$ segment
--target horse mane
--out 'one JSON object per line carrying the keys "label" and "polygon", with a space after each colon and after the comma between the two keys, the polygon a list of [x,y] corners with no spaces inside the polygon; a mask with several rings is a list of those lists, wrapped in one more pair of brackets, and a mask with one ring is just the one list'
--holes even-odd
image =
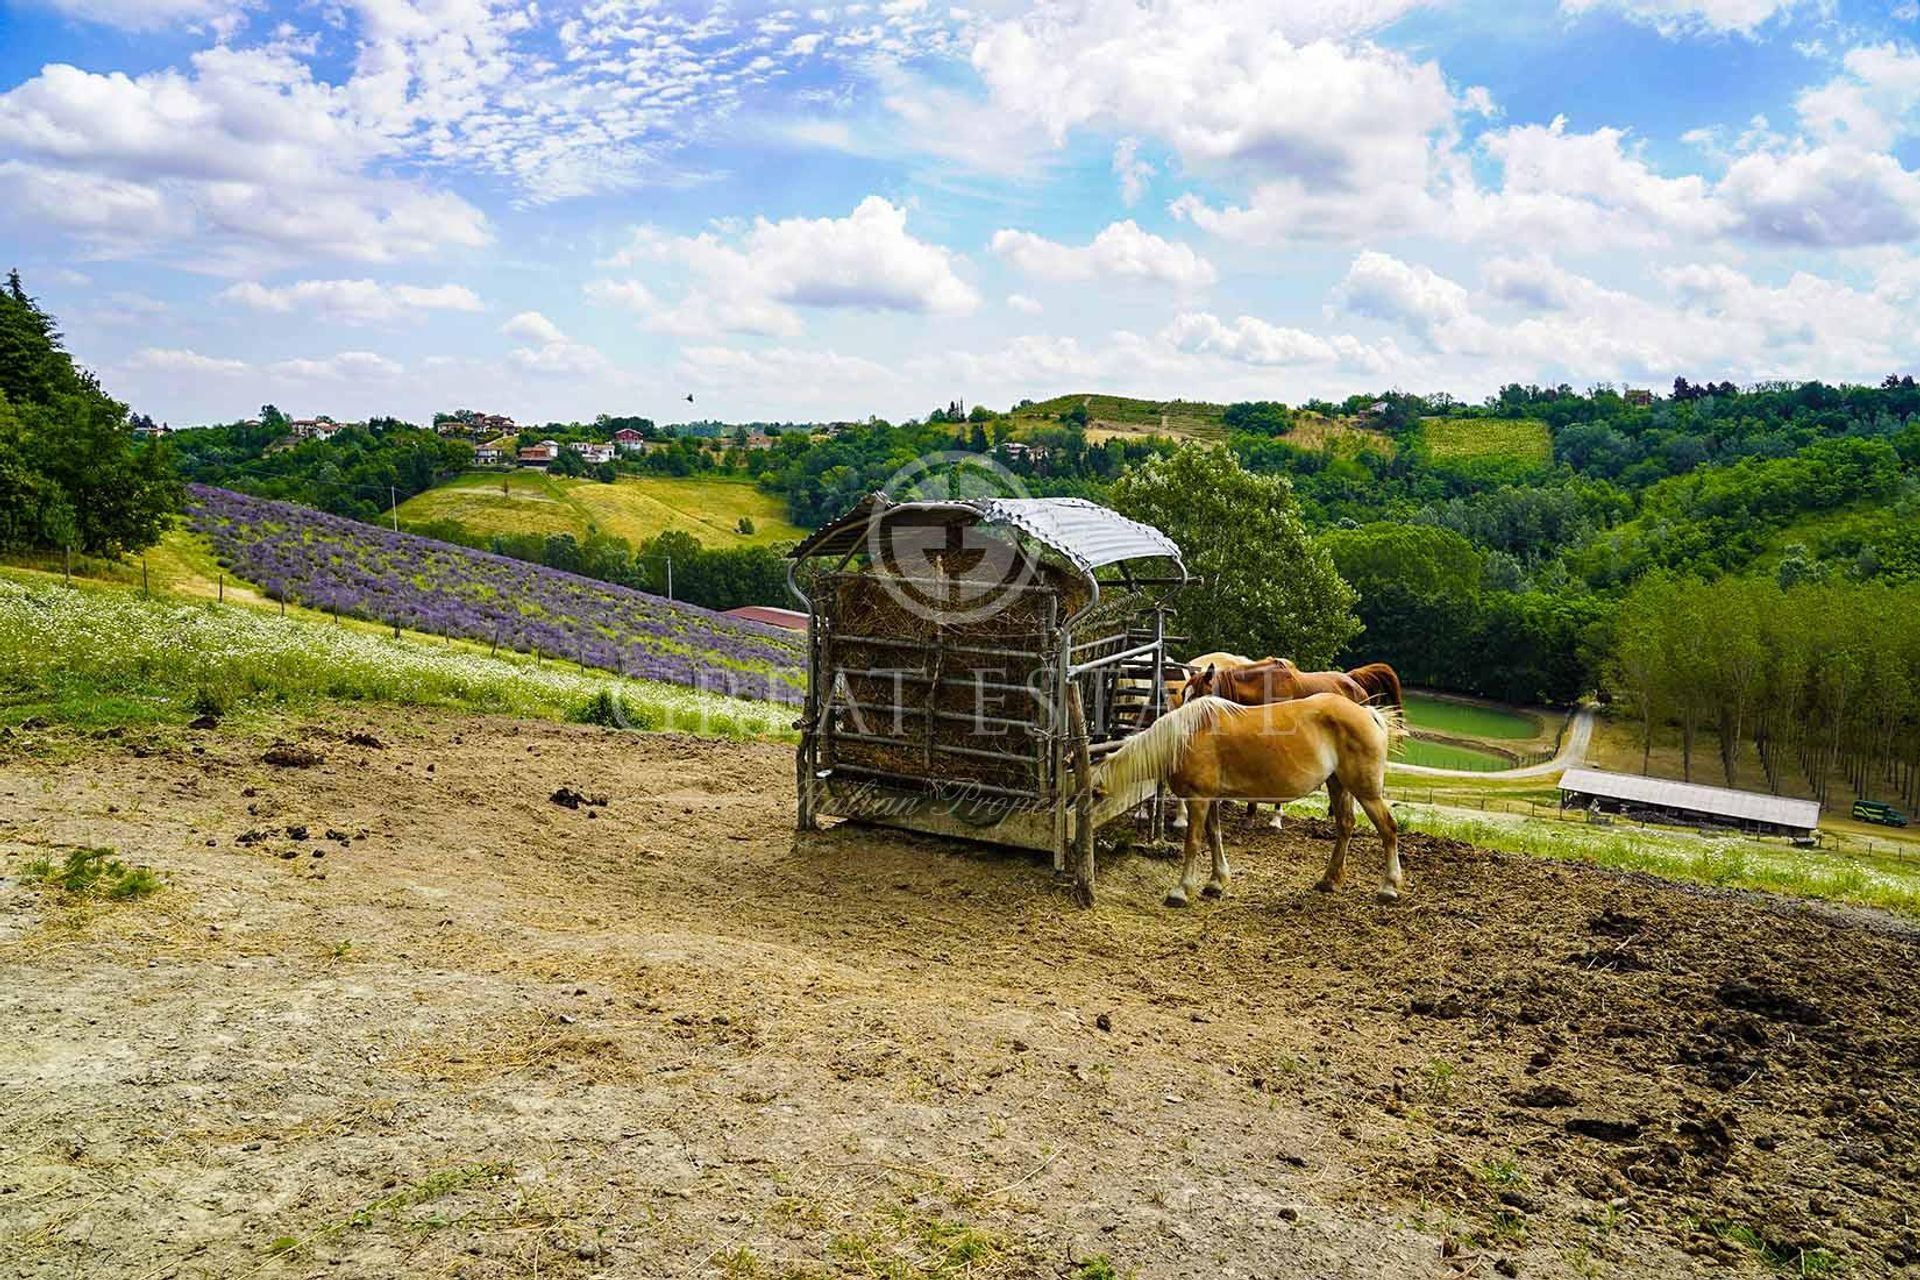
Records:
{"label": "horse mane", "polygon": [[1193,735],[1213,727],[1224,717],[1242,714],[1247,709],[1226,699],[1209,695],[1193,699],[1162,715],[1152,725],[1129,738],[1121,747],[1105,758],[1094,772],[1093,783],[1109,792],[1125,791],[1144,783],[1165,781],[1179,766]]}
{"label": "horse mane", "polygon": [[1352,669],[1346,673],[1367,692],[1369,705],[1377,699],[1383,699],[1396,708],[1404,708],[1404,702],[1401,686],[1397,673],[1388,663],[1374,662]]}

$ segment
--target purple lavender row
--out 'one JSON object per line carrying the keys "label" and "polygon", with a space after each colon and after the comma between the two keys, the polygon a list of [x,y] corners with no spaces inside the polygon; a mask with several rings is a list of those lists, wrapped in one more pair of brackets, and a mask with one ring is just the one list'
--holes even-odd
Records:
{"label": "purple lavender row", "polygon": [[798,703],[804,687],[802,644],[790,633],[609,583],[477,550],[383,529],[308,508],[193,484],[188,505],[191,527],[208,537],[220,564],[274,598],[353,617],[568,659],[631,676]]}

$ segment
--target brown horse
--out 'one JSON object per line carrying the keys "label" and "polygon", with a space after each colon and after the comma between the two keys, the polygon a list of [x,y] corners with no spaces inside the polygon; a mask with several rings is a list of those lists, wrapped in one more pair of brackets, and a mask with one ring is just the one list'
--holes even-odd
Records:
{"label": "brown horse", "polygon": [[1336,831],[1333,852],[1317,889],[1331,893],[1343,880],[1356,798],[1381,836],[1386,856],[1377,898],[1385,903],[1397,899],[1402,880],[1397,847],[1397,825],[1385,797],[1385,769],[1392,744],[1403,734],[1399,713],[1387,708],[1363,706],[1339,695],[1319,694],[1307,698],[1248,707],[1216,697],[1194,697],[1127,742],[1098,766],[1091,780],[1096,797],[1115,791],[1130,794],[1143,784],[1163,783],[1187,804],[1188,822],[1182,876],[1165,900],[1168,906],[1187,906],[1198,877],[1199,845],[1204,833],[1212,854],[1212,875],[1201,893],[1218,897],[1231,883],[1216,802],[1225,798],[1286,803],[1326,786]]}
{"label": "brown horse", "polygon": [[1208,665],[1191,674],[1183,691],[1183,700],[1201,696],[1219,696],[1241,705],[1258,705],[1297,699],[1321,693],[1336,693],[1356,703],[1367,703],[1370,691],[1351,675],[1342,671],[1303,672],[1288,659],[1268,658],[1247,665],[1232,667]]}

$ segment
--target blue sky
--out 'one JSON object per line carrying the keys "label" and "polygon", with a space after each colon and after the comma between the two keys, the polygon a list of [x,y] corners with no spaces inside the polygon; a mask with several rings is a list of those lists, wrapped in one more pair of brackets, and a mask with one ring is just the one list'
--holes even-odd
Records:
{"label": "blue sky", "polygon": [[1920,12],[1782,0],[1331,0],[1323,4],[1204,0],[687,6],[653,0],[0,0],[0,242],[112,392],[174,423],[233,419],[270,400],[295,413],[427,415],[462,405],[539,421],[611,412],[730,418],[906,417],[956,398],[992,405],[1086,389],[1171,398],[1299,400],[1393,387],[1478,398],[1511,379],[1657,386],[1673,379],[1873,379],[1920,362],[1920,145]]}

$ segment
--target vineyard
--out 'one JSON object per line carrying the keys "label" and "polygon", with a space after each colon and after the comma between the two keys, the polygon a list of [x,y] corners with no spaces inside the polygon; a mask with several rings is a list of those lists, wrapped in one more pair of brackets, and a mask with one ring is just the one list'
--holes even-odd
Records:
{"label": "vineyard", "polygon": [[557,657],[630,676],[771,701],[796,702],[801,698],[800,647],[791,634],[632,590],[500,556],[381,529],[308,509],[195,485],[190,516],[193,529],[209,538],[221,565],[261,588],[268,596],[332,613],[532,654]]}

